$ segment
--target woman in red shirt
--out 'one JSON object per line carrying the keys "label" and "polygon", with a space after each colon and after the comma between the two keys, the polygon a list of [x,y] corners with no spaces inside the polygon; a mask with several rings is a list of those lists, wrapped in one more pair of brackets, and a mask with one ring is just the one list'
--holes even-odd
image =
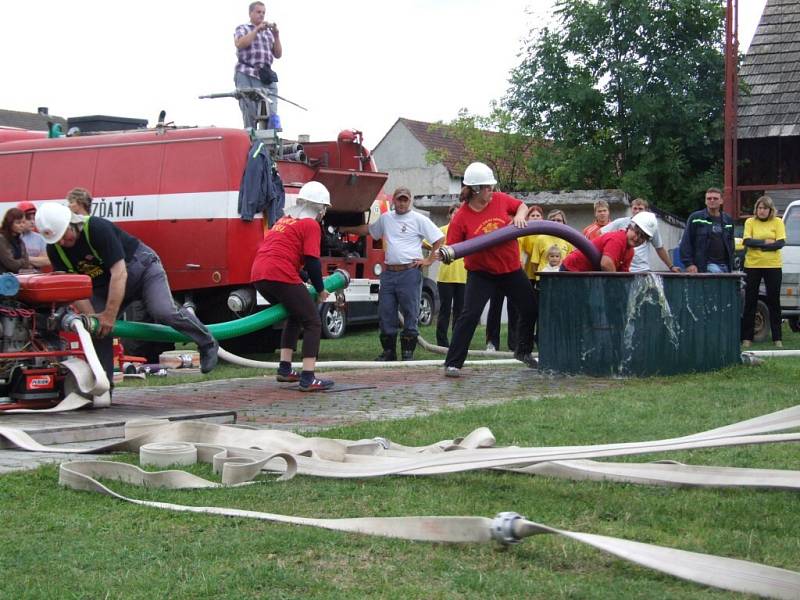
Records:
{"label": "woman in red shirt", "polygon": [[[282,303],[289,315],[281,336],[280,361],[276,377],[278,382],[299,382],[299,390],[306,392],[325,390],[335,385],[332,380],[316,379],[314,371],[321,338],[321,322],[318,310],[300,276],[301,269],[305,269],[312,284],[318,293],[317,302],[325,302],[329,293],[324,289],[320,259],[321,228],[320,223],[330,203],[329,191],[320,182],[312,181],[303,185],[298,194],[296,205],[288,210],[288,214],[277,221],[267,233],[255,257],[251,272],[251,280],[260,294],[272,304]],[[295,350],[301,326],[303,333],[302,355],[303,363],[301,374],[291,368],[292,355]]]}
{"label": "woman in red shirt", "polygon": [[[515,358],[534,368],[536,364],[531,355],[533,344],[533,292],[526,275],[521,267],[518,242],[515,238],[464,257],[464,264],[468,273],[465,294],[464,306],[455,327],[451,343],[445,362],[445,376],[458,377],[468,352],[471,341],[487,301],[499,290],[513,302],[519,312],[518,341]],[[465,171],[461,197],[462,205],[453,217],[447,232],[447,245],[453,244],[489,233],[512,222],[518,228],[526,227],[527,222],[527,208],[524,203],[509,195],[493,191],[496,180],[492,171],[487,165],[477,162],[469,165]]]}

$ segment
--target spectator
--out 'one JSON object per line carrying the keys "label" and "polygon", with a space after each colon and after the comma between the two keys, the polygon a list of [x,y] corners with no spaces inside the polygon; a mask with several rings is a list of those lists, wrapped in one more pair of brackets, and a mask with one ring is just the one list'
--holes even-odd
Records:
{"label": "spectator", "polygon": [[[562,259],[574,250],[574,246],[565,240],[551,235],[539,235],[534,245],[531,250],[531,264],[535,271],[542,271],[547,263],[547,256],[552,246],[555,245],[561,249]],[[547,216],[547,220],[566,225],[567,221],[565,213],[558,209],[552,209]]]}
{"label": "spectator", "polygon": [[610,212],[608,203],[604,200],[599,200],[594,203],[594,209],[595,221],[584,229],[583,230],[582,234],[590,240],[592,240],[601,235],[601,228],[608,224],[610,220]]}
{"label": "spectator", "polygon": [[[452,321],[453,329],[463,307],[467,275],[463,259],[459,259],[449,264],[440,263],[437,277],[437,284],[440,304],[437,319],[436,333],[437,345],[449,348],[448,330]],[[440,228],[441,232],[446,236],[449,224],[460,205],[452,205],[448,212],[448,223]]]}
{"label": "spectator", "polygon": [[561,248],[555,244],[548,249],[547,258],[547,264],[539,271],[546,272],[559,272],[561,266],[563,257]]}
{"label": "spectator", "polygon": [[722,211],[722,192],[717,188],[709,188],[705,195],[706,208],[692,213],[689,217],[680,244],[680,257],[687,273],[728,273],[733,271],[734,255],[734,226],[732,218]]}
{"label": "spectator", "polygon": [[[375,360],[382,361],[393,361],[397,359],[396,348],[397,335],[399,330],[398,308],[403,316],[403,331],[401,337],[402,360],[411,360],[417,344],[419,315],[423,275],[421,268],[431,264],[444,238],[443,234],[429,218],[412,210],[413,202],[411,192],[406,187],[398,187],[392,197],[394,210],[384,213],[373,223],[356,226],[343,226],[338,229],[343,233],[370,234],[374,240],[382,239],[385,243],[386,263],[380,277],[379,300],[379,318],[380,340],[383,351]],[[422,258],[422,244],[425,239],[433,244],[428,258]]]}
{"label": "spectator", "polygon": [[[330,195],[324,185],[314,180],[303,185],[298,194],[296,204],[268,230],[254,260],[251,273],[251,279],[259,293],[272,304],[283,304],[289,315],[281,336],[279,365],[276,376],[278,382],[298,382],[300,391],[307,392],[321,391],[333,387],[334,381],[315,377],[316,358],[319,351],[321,332],[321,321],[319,311],[307,290],[299,273],[304,268],[318,294],[317,303],[324,303],[329,295],[323,284],[320,256],[321,231],[320,224],[330,203]],[[303,365],[300,373],[292,369],[291,362],[301,328],[303,333],[302,356]]]}
{"label": "spectator", "polygon": [[11,208],[6,211],[0,227],[0,273],[18,273],[22,270],[31,268],[26,248],[21,236],[26,226],[26,220],[24,212],[17,208]]}
{"label": "spectator", "polygon": [[776,347],[782,347],[781,315],[780,296],[782,277],[782,265],[781,248],[785,245],[786,235],[783,221],[777,217],[773,201],[769,196],[762,196],[756,201],[754,209],[755,216],[747,219],[744,226],[743,243],[746,249],[744,268],[746,277],[745,302],[742,320],[742,338],[744,347],[751,347],[754,334],[755,314],[759,296],[760,284],[763,278],[766,291],[766,304],[769,310],[770,324],[772,339]]}
{"label": "spectator", "polygon": [[[634,257],[631,263],[630,272],[641,272],[650,270],[649,259],[649,246],[653,247],[661,260],[670,271],[680,272],[679,268],[673,264],[668,252],[664,249],[658,228],[656,228],[654,233],[649,242],[635,247],[634,252]],[[602,228],[600,232],[605,233],[627,229],[632,217],[641,212],[646,211],[649,207],[647,201],[642,198],[636,198],[631,203],[631,212],[633,213],[631,217],[623,217],[616,219]]]}
{"label": "spectator", "polygon": [[[652,236],[656,227],[655,215],[648,212],[643,212],[634,216],[626,230],[619,231],[603,234],[591,241],[601,253],[601,260],[600,269],[604,272],[628,272],[634,254],[633,248],[648,241]],[[594,271],[594,267],[589,260],[580,250],[576,249],[569,254],[564,260],[561,267],[561,271],[580,272]]]}
{"label": "spectator", "polygon": [[68,193],[67,198],[68,206],[73,213],[80,215],[91,215],[92,202],[92,198],[89,192],[85,188],[75,187]]}
{"label": "spectator", "polygon": [[[537,365],[531,355],[533,340],[533,302],[532,291],[520,263],[519,244],[512,239],[485,250],[476,252],[465,257],[465,266],[468,272],[464,308],[456,324],[451,343],[445,362],[445,376],[458,377],[468,352],[471,341],[485,305],[498,288],[502,290],[519,309],[521,323],[515,357],[533,368]],[[452,219],[447,236],[447,244],[453,244],[489,233],[512,222],[515,227],[523,228],[527,223],[527,210],[524,203],[506,194],[493,191],[496,180],[491,169],[483,163],[476,162],[469,165],[465,171],[461,195],[462,205]]]}
{"label": "spectator", "polygon": [[32,202],[28,201],[19,202],[17,207],[24,212],[25,218],[25,229],[22,234],[21,237],[24,244],[32,267],[38,270],[50,266],[50,262],[47,257],[46,248],[47,245],[44,239],[35,229],[35,222],[36,207]]}

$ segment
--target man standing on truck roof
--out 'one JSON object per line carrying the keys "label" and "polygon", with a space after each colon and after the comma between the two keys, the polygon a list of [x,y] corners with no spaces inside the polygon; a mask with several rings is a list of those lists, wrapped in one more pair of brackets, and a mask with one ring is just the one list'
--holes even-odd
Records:
{"label": "man standing on truck roof", "polygon": [[[375,239],[385,240],[385,266],[380,275],[379,303],[378,307],[380,336],[383,351],[376,361],[393,361],[397,359],[396,348],[397,334],[399,329],[398,308],[403,316],[403,331],[401,337],[402,360],[412,360],[418,337],[418,324],[423,276],[422,267],[430,265],[443,241],[444,235],[428,217],[412,210],[413,198],[408,188],[400,187],[395,190],[392,198],[394,210],[384,213],[374,223],[355,226],[343,226],[338,229],[343,233],[369,234]],[[424,240],[431,242],[431,250],[428,258],[423,258],[422,245]]]}
{"label": "man standing on truck roof", "polygon": [[85,314],[94,314],[100,323],[95,346],[99,359],[111,382],[113,373],[113,346],[110,334],[119,313],[132,301],[141,300],[156,323],[170,326],[196,342],[200,355],[201,371],[206,374],[216,366],[219,346],[207,328],[187,309],[176,305],[172,297],[166,274],[158,256],[152,249],[111,222],[101,218],[75,214],[59,202],[46,202],[41,205],[36,215],[36,226],[48,245],[47,250],[48,256],[55,270],[89,275],[92,281],[92,299],[75,302],[76,309]]}
{"label": "man standing on truck roof", "polygon": [[[273,115],[277,115],[277,78],[271,68],[273,61],[282,57],[282,47],[277,24],[265,21],[265,5],[261,2],[254,2],[249,5],[250,23],[241,24],[235,29],[234,40],[237,51],[237,61],[234,80],[237,89],[248,88],[262,88],[269,96],[268,105],[270,120],[274,125]],[[245,128],[255,128],[258,114],[258,102],[242,97],[239,101]]]}
{"label": "man standing on truck roof", "polygon": [[705,195],[706,208],[692,213],[689,217],[680,244],[680,257],[687,273],[728,273],[733,272],[734,254],[734,226],[732,218],[722,211],[722,192],[717,188],[709,188]]}

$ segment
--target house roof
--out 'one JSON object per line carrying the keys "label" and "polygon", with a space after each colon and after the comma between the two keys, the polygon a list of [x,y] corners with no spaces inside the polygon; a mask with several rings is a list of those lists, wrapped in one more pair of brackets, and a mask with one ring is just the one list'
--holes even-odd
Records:
{"label": "house roof", "polygon": [[466,150],[463,141],[450,133],[446,125],[430,123],[403,118],[399,118],[397,123],[402,123],[425,148],[430,151],[440,151],[443,157],[442,162],[452,176],[462,177],[465,160]]}
{"label": "house roof", "polygon": [[757,29],[742,65],[740,76],[750,89],[750,94],[740,96],[738,111],[738,138],[788,137],[800,135],[800,3],[796,0],[767,0]]}
{"label": "house roof", "polygon": [[28,130],[39,131],[48,131],[47,122],[49,120],[55,123],[59,123],[64,129],[67,123],[66,119],[57,116],[51,115],[44,117],[37,113],[33,113],[0,109],[0,126],[11,127],[15,127]]}
{"label": "house roof", "polygon": [[[399,124],[404,125],[415,138],[429,151],[435,151],[440,153],[442,157],[441,161],[452,177],[459,178],[463,177],[464,168],[476,158],[468,155],[467,150],[462,140],[451,132],[451,128],[448,124],[418,121],[400,117],[393,127]],[[480,130],[486,137],[502,136],[502,133],[488,130]],[[501,158],[497,161],[503,165],[507,162]],[[528,156],[528,150],[524,153]],[[384,137],[378,145],[383,142]]]}

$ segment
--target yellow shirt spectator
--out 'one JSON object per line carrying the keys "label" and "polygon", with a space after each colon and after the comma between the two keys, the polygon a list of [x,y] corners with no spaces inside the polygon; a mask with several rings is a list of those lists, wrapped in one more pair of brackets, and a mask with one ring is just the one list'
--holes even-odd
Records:
{"label": "yellow shirt spectator", "polygon": [[518,239],[520,247],[521,257],[524,261],[522,265],[526,274],[529,279],[535,279],[536,275],[535,263],[532,260],[534,255],[534,251],[539,235],[532,235],[519,238]]}
{"label": "yellow shirt spectator", "polygon": [[[441,263],[440,262],[437,277],[437,282],[446,283],[457,283],[466,284],[467,272],[465,268],[463,259],[459,259],[449,264]],[[440,229],[446,236],[449,225],[450,224],[440,227]]]}
{"label": "yellow shirt spectator", "polygon": [[[746,220],[744,228],[743,239],[766,240],[778,241],[786,238],[785,228],[782,220],[774,216],[766,221],[751,217]],[[768,251],[755,247],[747,247],[744,264],[745,268],[782,268],[781,250]]]}

